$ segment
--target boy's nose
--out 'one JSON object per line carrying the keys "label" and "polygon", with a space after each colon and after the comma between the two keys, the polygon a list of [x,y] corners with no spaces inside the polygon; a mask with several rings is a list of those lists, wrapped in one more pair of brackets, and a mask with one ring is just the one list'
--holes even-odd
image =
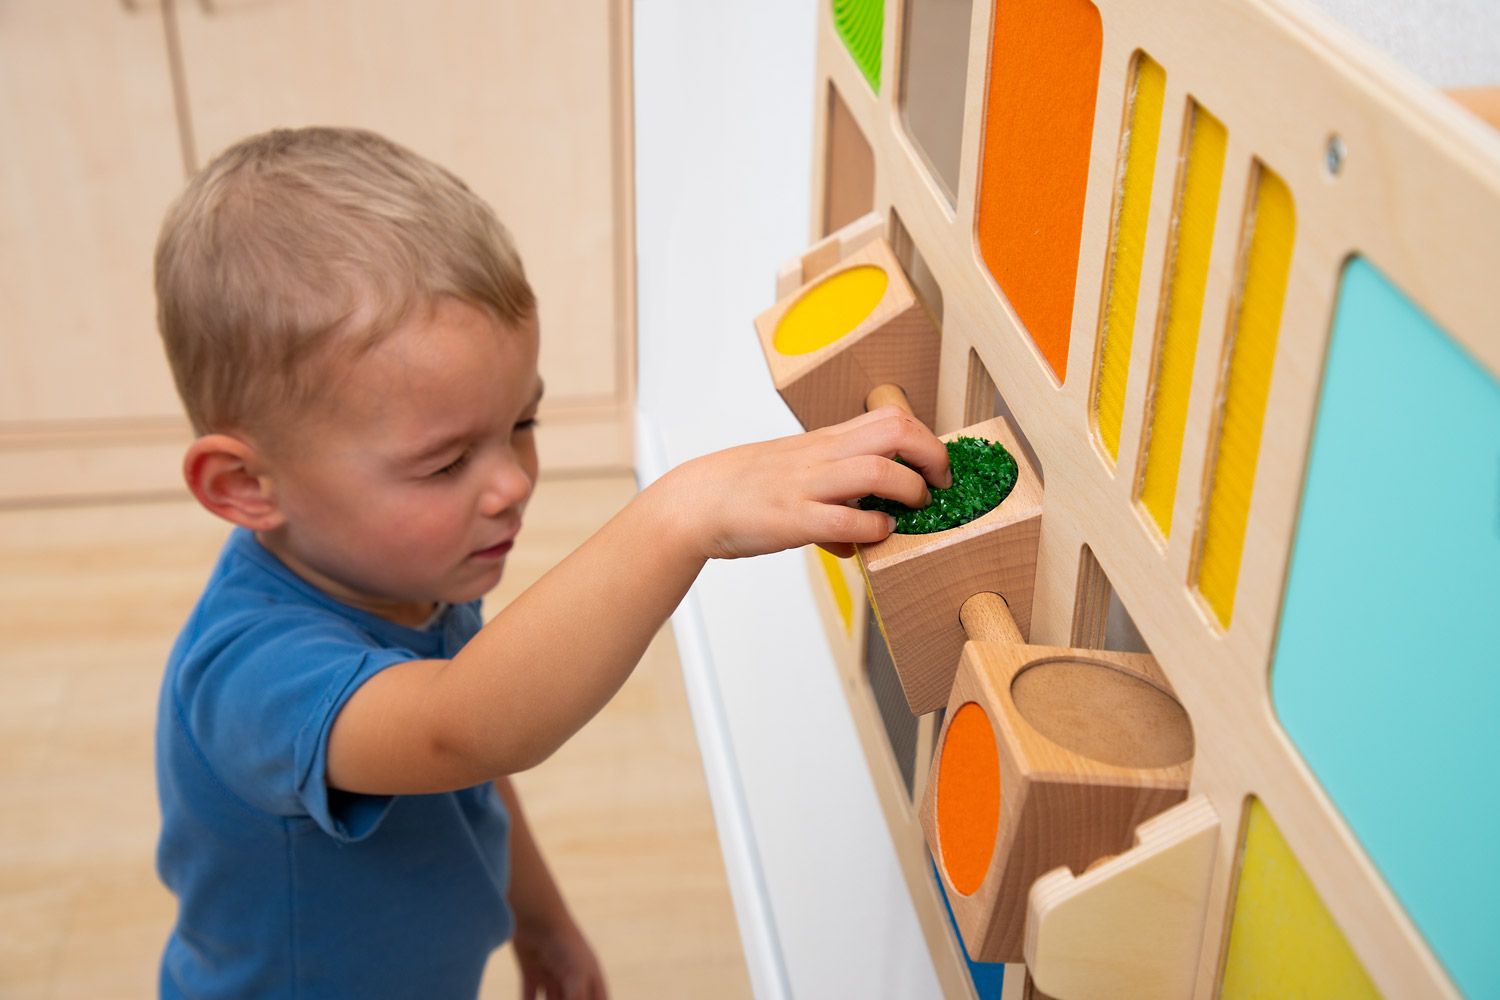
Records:
{"label": "boy's nose", "polygon": [[499,464],[490,477],[481,499],[481,512],[487,516],[496,516],[528,499],[534,487],[533,477],[518,463],[510,460]]}

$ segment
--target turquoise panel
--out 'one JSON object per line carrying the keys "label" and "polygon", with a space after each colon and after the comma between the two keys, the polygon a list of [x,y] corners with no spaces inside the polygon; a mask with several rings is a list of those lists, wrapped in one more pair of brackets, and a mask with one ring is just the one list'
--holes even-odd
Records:
{"label": "turquoise panel", "polygon": [[1285,729],[1460,989],[1471,997],[1500,997],[1500,696],[1500,384],[1369,263],[1357,257],[1344,269],[1271,676],[1273,700]]}

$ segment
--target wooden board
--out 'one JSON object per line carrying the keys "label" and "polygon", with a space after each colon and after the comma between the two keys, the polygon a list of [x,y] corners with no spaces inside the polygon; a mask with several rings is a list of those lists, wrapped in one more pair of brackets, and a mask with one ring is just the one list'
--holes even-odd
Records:
{"label": "wooden board", "polygon": [[965,639],[958,613],[964,602],[977,593],[999,593],[1010,607],[1023,636],[1029,634],[1036,549],[1044,500],[1040,481],[1005,418],[995,418],[945,435],[945,440],[965,435],[1000,442],[1018,462],[1017,484],[999,506],[971,522],[945,531],[922,535],[892,534],[880,543],[857,547],[883,635],[886,637],[912,714],[923,715],[945,705]]}
{"label": "wooden board", "polygon": [[1078,875],[1059,869],[1040,877],[1031,888],[1026,934],[1025,961],[1039,987],[1049,995],[1061,997],[1109,997],[1127,1000],[1184,1000],[1191,997],[1220,823],[1207,800],[1199,795],[1140,825],[1133,848]]}
{"label": "wooden board", "polygon": [[[1029,631],[1032,642],[1066,646],[1078,622],[1103,621],[1110,590],[1126,608],[1190,716],[1198,742],[1191,785],[1228,827],[1239,828],[1248,796],[1263,801],[1370,981],[1386,996],[1456,996],[1456,984],[1413,917],[1278,722],[1268,680],[1322,385],[1331,321],[1346,262],[1355,253],[1388,278],[1490,379],[1500,373],[1500,335],[1489,299],[1500,243],[1500,133],[1313,12],[1286,0],[1099,0],[1100,56],[1065,368],[1048,365],[1007,293],[986,268],[975,240],[995,21],[994,4],[977,0],[968,35],[967,76],[957,188],[937,177],[902,122],[905,5],[888,4],[883,51],[885,85],[874,93],[834,30],[827,4],[820,5],[816,93],[836,90],[875,163],[873,210],[917,245],[944,306],[935,429],[947,433],[970,421],[973,358],[1003,398],[1048,476]],[[1231,384],[1257,180],[1267,170],[1284,183],[1295,218],[1283,303],[1258,415],[1260,426],[1244,494],[1242,558],[1210,602],[1200,590],[1199,573],[1223,427],[1225,386]],[[1160,529],[1136,498],[1149,442],[1157,337],[1170,297],[1169,253],[1177,223],[1179,157],[1191,105],[1205,109],[1224,127],[1222,172],[1213,204],[1195,343],[1182,376],[1185,395],[1178,463]],[[1161,114],[1139,245],[1140,272],[1119,406],[1117,452],[1098,438],[1094,413],[1128,103],[1140,52],[1162,69]],[[1216,844],[1191,993],[1212,996],[1223,968],[1237,841],[1221,836]],[[823,235],[825,143],[815,153],[811,233]]]}

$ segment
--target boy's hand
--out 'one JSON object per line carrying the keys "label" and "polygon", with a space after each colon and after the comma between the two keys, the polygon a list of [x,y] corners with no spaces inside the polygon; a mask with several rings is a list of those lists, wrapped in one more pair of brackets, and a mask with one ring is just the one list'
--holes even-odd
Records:
{"label": "boy's hand", "polygon": [[521,999],[528,1000],[607,1000],[608,995],[602,971],[596,956],[576,923],[569,919],[560,925],[544,927],[527,927],[518,921],[513,943],[522,981]]}
{"label": "boy's hand", "polygon": [[930,503],[928,483],[941,488],[951,484],[946,446],[918,420],[890,405],[836,425],[795,436],[729,449],[689,462],[661,480],[677,487],[674,502],[705,558],[730,558],[757,555],[815,543],[841,556],[851,555],[854,543],[872,543],[884,539],[893,529],[895,519],[879,511],[862,511],[849,503],[872,493],[918,509]]}

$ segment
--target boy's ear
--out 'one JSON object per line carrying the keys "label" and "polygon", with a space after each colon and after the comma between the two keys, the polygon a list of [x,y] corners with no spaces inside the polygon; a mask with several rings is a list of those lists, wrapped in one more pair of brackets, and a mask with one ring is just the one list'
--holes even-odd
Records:
{"label": "boy's ear", "polygon": [[284,519],[278,506],[260,454],[251,443],[229,434],[213,433],[198,438],[191,443],[184,458],[183,473],[188,488],[203,507],[221,518],[254,531],[270,531],[280,526]]}

